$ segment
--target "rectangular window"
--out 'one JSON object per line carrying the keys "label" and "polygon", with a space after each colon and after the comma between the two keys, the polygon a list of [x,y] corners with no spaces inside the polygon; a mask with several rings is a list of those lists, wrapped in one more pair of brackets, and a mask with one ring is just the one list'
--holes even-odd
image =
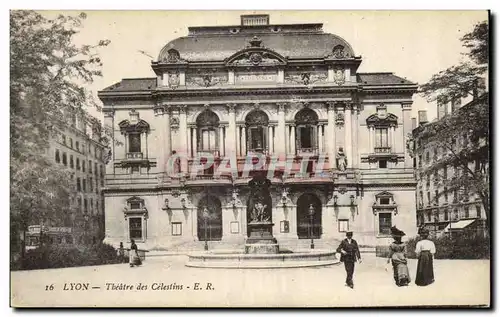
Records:
{"label": "rectangular window", "polygon": [[209,152],[217,150],[216,139],[216,131],[212,129],[201,129],[201,137],[199,141],[200,142],[199,144],[201,151],[207,151]]}
{"label": "rectangular window", "polygon": [[432,221],[432,216],[431,211],[428,211],[427,214],[427,219],[428,221]]}
{"label": "rectangular window", "polygon": [[481,207],[480,205],[476,205],[476,216],[477,218],[481,218]]}
{"label": "rectangular window", "polygon": [[93,161],[89,160],[89,173],[92,174],[92,162]]}
{"label": "rectangular window", "polygon": [[76,144],[76,150],[79,151],[80,149],[79,143],[77,140],[75,144]]}
{"label": "rectangular window", "polygon": [[93,178],[91,177],[89,181],[89,189],[92,193],[93,189]]}
{"label": "rectangular window", "polygon": [[443,169],[443,179],[446,180],[448,179],[447,166],[444,166]]}
{"label": "rectangular window", "polygon": [[70,136],[69,141],[70,148],[73,148],[73,140]]}
{"label": "rectangular window", "polygon": [[376,132],[376,136],[375,145],[377,147],[388,147],[388,129],[386,128],[377,128],[375,132]]}
{"label": "rectangular window", "polygon": [[380,204],[383,205],[389,205],[390,203],[390,198],[380,198]]}
{"label": "rectangular window", "polygon": [[260,127],[250,127],[248,130],[250,143],[249,150],[260,151],[264,150],[266,145],[265,138],[264,128],[259,126]]}
{"label": "rectangular window", "polygon": [[141,138],[139,133],[133,133],[129,135],[129,153],[141,153]]}
{"label": "rectangular window", "polygon": [[129,235],[131,239],[135,239],[142,240],[142,218],[140,217],[131,217],[133,218],[129,218]]}
{"label": "rectangular window", "polygon": [[385,160],[380,160],[379,163],[379,168],[387,168],[387,161]]}
{"label": "rectangular window", "polygon": [[345,220],[346,219],[342,220],[338,220],[338,231],[341,232],[348,232],[349,230],[349,220]]}
{"label": "rectangular window", "polygon": [[444,211],[444,220],[447,221],[449,220],[449,217],[448,212],[449,212],[446,208]]}
{"label": "rectangular window", "polygon": [[94,172],[97,178],[98,174],[98,170],[97,163],[94,163]]}
{"label": "rectangular window", "polygon": [[392,214],[390,213],[379,213],[379,234],[384,235],[390,235],[391,232],[390,229],[392,226]]}
{"label": "rectangular window", "polygon": [[465,218],[469,218],[470,217],[469,210],[469,206],[464,206],[464,216]]}
{"label": "rectangular window", "polygon": [[300,142],[301,148],[305,148],[306,149],[315,147],[313,145],[313,128],[311,127],[301,127],[299,128],[300,138]]}
{"label": "rectangular window", "polygon": [[427,199],[429,206],[431,203],[431,193],[429,192],[427,192]]}
{"label": "rectangular window", "polygon": [[134,210],[141,209],[141,203],[139,202],[130,202],[130,209]]}
{"label": "rectangular window", "polygon": [[66,144],[66,136],[64,135],[62,135],[62,142],[65,146]]}
{"label": "rectangular window", "polygon": [[180,222],[172,222],[172,236],[178,236],[182,235],[182,223]]}
{"label": "rectangular window", "polygon": [[81,189],[81,183],[80,178],[77,178],[77,191],[79,191],[80,193]]}
{"label": "rectangular window", "polygon": [[84,160],[82,160],[82,172],[85,172],[86,170],[86,161]]}
{"label": "rectangular window", "polygon": [[87,181],[86,179],[82,179],[82,182],[83,192],[86,192],[87,188],[86,183],[87,185]]}

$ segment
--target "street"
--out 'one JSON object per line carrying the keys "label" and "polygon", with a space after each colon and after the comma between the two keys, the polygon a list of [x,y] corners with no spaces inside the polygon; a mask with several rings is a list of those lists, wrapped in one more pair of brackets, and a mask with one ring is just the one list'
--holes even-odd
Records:
{"label": "street", "polygon": [[[125,264],[72,268],[11,272],[12,306],[25,306],[73,307],[77,306],[92,307],[288,307],[340,307],[395,306],[472,305],[489,305],[489,260],[435,260],[435,283],[427,287],[419,287],[412,283],[407,287],[398,287],[394,284],[391,267],[386,271],[385,259],[376,258],[372,255],[365,255],[363,263],[357,265],[354,277],[355,289],[344,287],[345,273],[343,265],[311,268],[254,270],[230,269],[210,269],[188,268],[184,266],[187,256],[157,256],[147,258],[143,266],[131,268]],[[417,262],[410,259],[409,267],[413,281]]]}

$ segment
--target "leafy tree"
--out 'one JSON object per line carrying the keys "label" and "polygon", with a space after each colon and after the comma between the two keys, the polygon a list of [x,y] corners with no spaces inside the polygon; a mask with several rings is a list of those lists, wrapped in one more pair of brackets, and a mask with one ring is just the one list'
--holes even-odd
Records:
{"label": "leafy tree", "polygon": [[53,19],[48,19],[35,11],[10,11],[10,120],[11,136],[10,145],[11,173],[10,210],[12,228],[17,229],[11,232],[11,247],[19,242],[19,233],[24,234],[29,225],[61,220],[63,215],[67,215],[74,207],[71,203],[75,194],[75,189],[67,171],[51,163],[54,158],[48,156],[48,148],[51,138],[55,137],[58,131],[64,131],[73,116],[78,113],[85,115],[85,107],[99,107],[84,85],[93,81],[94,77],[102,75],[100,69],[102,64],[97,54],[98,49],[110,43],[105,39],[94,45],[77,46],[72,42],[86,16],[83,12],[77,16],[68,16],[60,15]]}
{"label": "leafy tree", "polygon": [[[472,102],[439,120],[418,128],[412,137],[411,141],[425,143],[427,148],[435,147],[444,152],[440,157],[424,165],[419,171],[422,176],[432,175],[437,176],[443,190],[440,194],[459,192],[463,197],[472,192],[478,196],[485,210],[488,229],[490,216],[489,171],[489,138],[490,120],[488,95],[478,93],[485,88],[484,77],[488,67],[488,25],[486,21],[477,24],[472,32],[465,35],[461,40],[464,46],[470,50],[467,55],[471,60],[449,68],[433,76],[430,81],[420,87],[420,93],[429,101],[436,101],[446,103],[471,94],[474,98]],[[444,175],[443,167],[456,169],[456,173],[451,177]],[[424,146],[408,145],[416,150],[414,156],[421,154],[425,151]]]}

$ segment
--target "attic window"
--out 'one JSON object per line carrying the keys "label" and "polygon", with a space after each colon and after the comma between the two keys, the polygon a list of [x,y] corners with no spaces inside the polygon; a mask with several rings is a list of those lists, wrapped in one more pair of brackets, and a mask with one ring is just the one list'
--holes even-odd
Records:
{"label": "attic window", "polygon": [[239,33],[241,31],[237,28],[232,28],[234,29],[230,29],[230,33],[235,34]]}
{"label": "attic window", "polygon": [[180,58],[180,55],[178,51],[174,49],[171,49],[168,51],[167,62],[172,63],[178,62]]}
{"label": "attic window", "polygon": [[276,33],[280,32],[281,30],[281,28],[277,26],[275,26],[271,28],[271,32]]}

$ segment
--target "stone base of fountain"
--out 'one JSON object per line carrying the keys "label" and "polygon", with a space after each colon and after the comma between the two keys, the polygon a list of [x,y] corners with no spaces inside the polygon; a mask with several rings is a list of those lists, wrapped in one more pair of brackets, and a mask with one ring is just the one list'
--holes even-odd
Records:
{"label": "stone base of fountain", "polygon": [[279,246],[276,239],[272,235],[272,228],[275,224],[268,222],[254,222],[248,224],[250,235],[246,240],[245,249],[245,254],[275,254],[279,253]]}

